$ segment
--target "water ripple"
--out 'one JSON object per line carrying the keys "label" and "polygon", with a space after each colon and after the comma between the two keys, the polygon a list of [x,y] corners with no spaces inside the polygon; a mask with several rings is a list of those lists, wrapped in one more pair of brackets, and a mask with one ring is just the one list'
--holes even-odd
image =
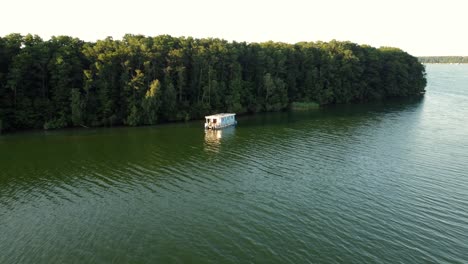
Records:
{"label": "water ripple", "polygon": [[25,135],[1,140],[1,151],[8,150],[8,156],[1,152],[0,203],[0,263],[220,263],[464,263],[468,258],[466,246],[468,239],[468,205],[466,119],[468,108],[465,100],[467,91],[450,77],[455,71],[438,73],[453,86],[443,86],[445,81],[429,82],[427,97],[422,101],[327,107],[314,112],[269,114],[241,118],[238,127],[221,133],[204,133],[199,123],[141,128],[127,128],[89,132],[64,132],[53,136]]}

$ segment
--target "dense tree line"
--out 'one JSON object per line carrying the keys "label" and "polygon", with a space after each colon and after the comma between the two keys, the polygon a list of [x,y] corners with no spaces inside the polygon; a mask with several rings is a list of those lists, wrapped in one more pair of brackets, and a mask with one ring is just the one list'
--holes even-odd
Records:
{"label": "dense tree line", "polygon": [[424,57],[418,57],[419,61],[422,63],[468,63],[468,57],[464,56],[426,56]]}
{"label": "dense tree line", "polygon": [[48,129],[75,126],[149,125],[168,121],[198,119],[209,113],[222,112],[235,112],[240,113],[284,110],[294,101],[328,104],[375,100],[393,97],[417,95],[424,90],[426,83],[424,68],[416,58],[398,49],[374,47],[339,41],[289,44],[271,42],[261,43],[229,42],[218,39],[200,39],[167,36],[147,37],[139,35],[125,35],[121,41],[108,38],[92,43],[66,36],[53,37],[46,41],[35,35],[11,34],[0,38],[0,127],[6,130],[37,128]]}

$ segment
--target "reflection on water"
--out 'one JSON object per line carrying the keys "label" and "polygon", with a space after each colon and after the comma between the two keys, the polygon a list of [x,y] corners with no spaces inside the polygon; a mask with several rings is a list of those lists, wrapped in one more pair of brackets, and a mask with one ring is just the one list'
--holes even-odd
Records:
{"label": "reflection on water", "polygon": [[219,152],[220,148],[222,142],[228,140],[234,136],[235,132],[235,128],[236,127],[232,126],[231,127],[227,127],[223,129],[217,130],[205,130],[205,151]]}

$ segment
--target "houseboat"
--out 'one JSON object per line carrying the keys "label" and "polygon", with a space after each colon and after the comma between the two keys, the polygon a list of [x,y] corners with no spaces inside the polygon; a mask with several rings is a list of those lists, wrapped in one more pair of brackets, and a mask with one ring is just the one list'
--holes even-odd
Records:
{"label": "houseboat", "polygon": [[219,114],[212,115],[208,116],[205,116],[206,121],[204,125],[205,129],[214,129],[214,130],[236,125],[238,123],[235,119],[235,113],[221,113]]}

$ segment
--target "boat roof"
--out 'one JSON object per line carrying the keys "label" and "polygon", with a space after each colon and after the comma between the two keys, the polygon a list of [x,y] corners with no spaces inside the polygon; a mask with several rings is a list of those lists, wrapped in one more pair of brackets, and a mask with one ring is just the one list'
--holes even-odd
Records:
{"label": "boat roof", "polygon": [[210,116],[205,116],[205,118],[218,118],[230,116],[234,116],[237,114],[233,113],[218,113],[220,114],[208,115]]}

